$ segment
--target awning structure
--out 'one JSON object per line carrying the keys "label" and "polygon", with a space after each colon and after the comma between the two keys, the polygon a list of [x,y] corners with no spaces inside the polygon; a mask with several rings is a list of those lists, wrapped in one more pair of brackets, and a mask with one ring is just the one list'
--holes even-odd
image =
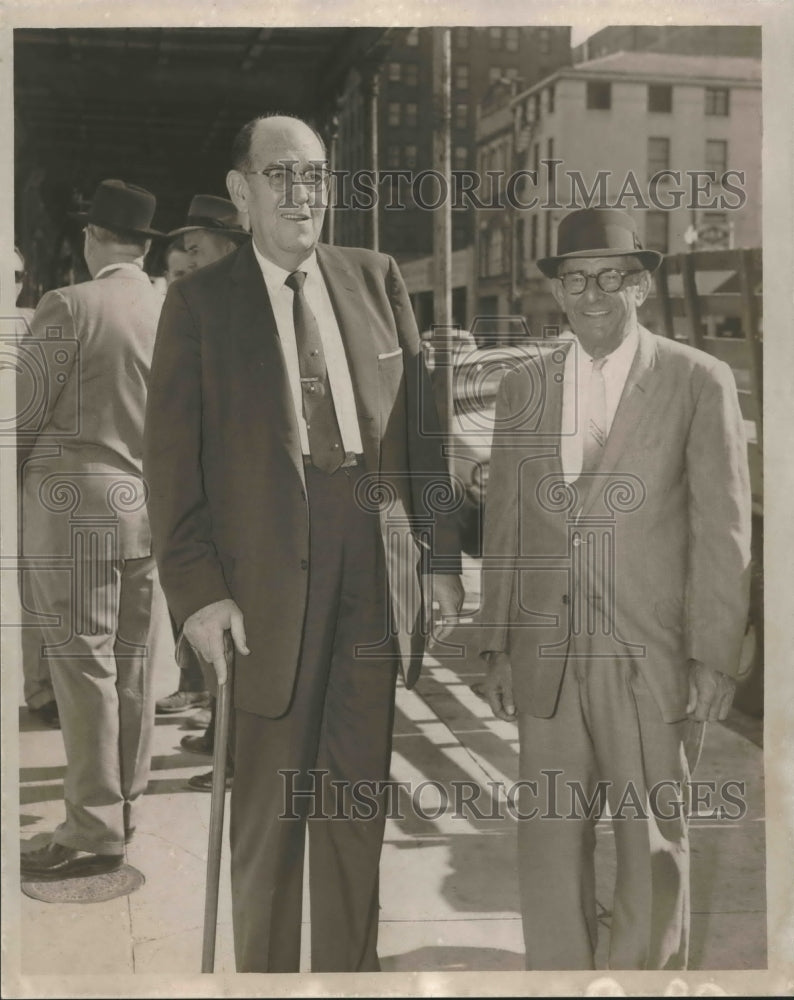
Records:
{"label": "awning structure", "polygon": [[179,224],[194,193],[224,194],[231,140],[242,123],[261,113],[279,110],[308,118],[321,132],[330,133],[351,69],[364,73],[381,62],[389,45],[389,28],[235,28],[23,29],[14,31],[16,149],[17,233],[29,249],[46,208],[46,226],[56,226],[76,196],[90,197],[99,179],[116,176],[151,189],[159,197],[155,226],[167,229]]}

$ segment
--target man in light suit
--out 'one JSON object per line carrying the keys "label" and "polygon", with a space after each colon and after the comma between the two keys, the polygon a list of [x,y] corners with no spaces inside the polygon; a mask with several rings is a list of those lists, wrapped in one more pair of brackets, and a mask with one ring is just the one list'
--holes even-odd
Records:
{"label": "man in light suit", "polygon": [[235,947],[238,972],[298,971],[305,832],[309,812],[312,967],[316,972],[377,970],[378,871],[385,816],[357,820],[342,795],[318,799],[319,771],[347,788],[388,777],[397,662],[411,685],[418,675],[424,643],[419,576],[430,576],[441,613],[453,614],[462,603],[457,535],[450,517],[434,511],[433,494],[449,487],[431,394],[407,291],[392,258],[368,251],[318,245],[328,188],[325,148],[317,133],[297,118],[274,116],[252,121],[237,135],[227,186],[237,209],[249,215],[254,239],[225,259],[179,281],[168,292],[158,333],[146,427],[145,468],[156,553],[169,605],[193,647],[225,678],[224,635],[229,630],[235,646],[235,775],[231,795],[231,863]]}
{"label": "man in light suit", "polygon": [[519,877],[528,969],[592,969],[597,935],[593,858],[596,818],[609,804],[618,859],[609,956],[611,968],[682,968],[687,963],[689,859],[685,811],[686,785],[699,749],[703,723],[725,718],[732,699],[747,611],[750,519],[750,496],[743,425],[732,373],[725,364],[693,348],[652,335],[636,319],[661,255],[641,248],[632,217],[614,209],[573,211],[560,222],[557,254],[538,261],[571,325],[562,340],[504,379],[499,396],[486,512],[481,651],[489,666],[485,690],[498,717],[517,720],[520,740]]}
{"label": "man in light suit", "polygon": [[156,200],[148,191],[115,179],[99,184],[88,212],[77,215],[85,222],[85,260],[93,280],[46,293],[35,312],[27,351],[40,350],[42,360],[39,398],[45,401],[33,447],[23,469],[23,549],[36,611],[52,620],[41,631],[59,710],[67,760],[64,788],[66,818],[45,847],[21,855],[22,879],[57,879],[105,873],[119,867],[135,825],[134,806],[147,785],[154,717],[153,671],[159,656],[169,654],[167,617],[153,557],[141,464],[146,393],[155,334],[162,300],[141,267],[154,230],[150,229]]}

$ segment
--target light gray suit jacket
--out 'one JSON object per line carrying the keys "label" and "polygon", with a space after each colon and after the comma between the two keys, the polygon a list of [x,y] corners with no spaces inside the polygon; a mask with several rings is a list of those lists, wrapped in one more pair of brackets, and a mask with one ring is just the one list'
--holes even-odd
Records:
{"label": "light gray suit jacket", "polygon": [[577,487],[564,486],[560,458],[562,384],[552,373],[552,351],[541,361],[505,376],[498,398],[485,524],[481,651],[506,650],[511,658],[515,697],[518,709],[543,718],[553,714],[567,659],[624,658],[636,661],[667,722],[683,718],[688,698],[688,661],[692,658],[733,676],[737,671],[747,612],[750,554],[750,494],[744,429],[733,375],[728,366],[704,353],[640,329],[639,344],[605,448],[600,468]]}
{"label": "light gray suit jacket", "polygon": [[125,267],[110,271],[95,280],[49,292],[42,299],[31,322],[31,335],[22,345],[19,407],[26,408],[21,424],[21,436],[34,438],[33,448],[23,467],[23,547],[24,555],[89,557],[90,553],[73,551],[75,529],[85,540],[94,531],[98,558],[140,558],[152,553],[142,469],[143,427],[149,374],[162,298],[142,270]]}

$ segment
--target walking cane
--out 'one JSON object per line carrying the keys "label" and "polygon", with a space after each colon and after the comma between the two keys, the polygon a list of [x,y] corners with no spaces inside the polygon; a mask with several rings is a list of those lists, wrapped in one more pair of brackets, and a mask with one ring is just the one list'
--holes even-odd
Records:
{"label": "walking cane", "polygon": [[234,646],[228,630],[224,635],[224,652],[227,668],[227,680],[217,687],[216,722],[213,752],[213,769],[206,879],[202,958],[202,973],[214,973],[221,857],[224,819],[228,736],[231,707],[231,695]]}

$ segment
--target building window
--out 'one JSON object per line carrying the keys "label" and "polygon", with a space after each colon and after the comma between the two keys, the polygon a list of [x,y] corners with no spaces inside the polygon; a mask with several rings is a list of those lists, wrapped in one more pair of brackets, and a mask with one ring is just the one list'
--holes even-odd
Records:
{"label": "building window", "polygon": [[453,156],[453,169],[458,170],[466,170],[468,159],[468,147],[464,145],[459,145],[454,147]]}
{"label": "building window", "polygon": [[668,113],[672,113],[672,86],[668,85],[648,85],[647,109],[649,112]]}
{"label": "building window", "polygon": [[469,90],[469,66],[466,64],[457,64],[454,68],[454,85],[457,90]]}
{"label": "building window", "polygon": [[454,110],[454,127],[460,129],[466,129],[468,126],[468,104],[464,102],[455,103]]}
{"label": "building window", "polygon": [[547,88],[547,109],[549,114],[553,113],[555,109],[555,88],[553,84]]}
{"label": "building window", "polygon": [[390,127],[400,126],[401,122],[401,104],[398,102],[388,102],[387,118],[387,122]]}
{"label": "building window", "polygon": [[488,74],[488,82],[490,86],[492,86],[500,81],[503,75],[503,69],[499,66],[490,66]]}
{"label": "building window", "polygon": [[490,276],[495,276],[503,273],[504,265],[504,235],[501,226],[495,225],[489,230],[488,249],[488,269],[487,274]]}
{"label": "building window", "polygon": [[662,137],[648,137],[647,162],[648,178],[651,178],[660,171],[668,169],[670,164],[670,139]]}
{"label": "building window", "polygon": [[663,211],[647,211],[646,216],[645,248],[662,253],[667,253],[669,248],[668,243],[669,237],[668,232],[669,212]]}
{"label": "building window", "polygon": [[414,87],[418,85],[418,64],[414,62],[404,63],[402,67],[403,73],[403,81],[406,86]]}
{"label": "building window", "polygon": [[537,175],[539,174],[540,166],[540,142],[535,142],[533,146],[532,155],[532,170]]}
{"label": "building window", "polygon": [[607,82],[595,81],[587,81],[587,101],[586,105],[588,109],[603,110],[607,110],[611,108],[611,84]]}
{"label": "building window", "polygon": [[398,168],[400,164],[400,145],[391,144],[387,146],[386,157],[386,164],[387,168],[392,169]]}
{"label": "building window", "polygon": [[517,52],[519,49],[519,42],[520,38],[519,29],[516,27],[507,27],[505,30],[505,47],[508,52]]}
{"label": "building window", "polygon": [[405,106],[405,119],[404,124],[410,128],[415,128],[417,124],[418,106],[416,102],[408,102]]}
{"label": "building window", "polygon": [[503,30],[501,27],[489,27],[489,50],[496,51],[500,50],[502,46]]}
{"label": "building window", "polygon": [[479,234],[478,250],[479,262],[479,272],[482,277],[488,277],[488,253],[489,249],[488,242],[488,230],[482,229]]}
{"label": "building window", "polygon": [[405,44],[408,46],[418,46],[419,42],[418,28],[412,28],[405,37]]}
{"label": "building window", "polygon": [[530,228],[530,236],[529,259],[535,261],[538,257],[538,215],[534,213],[531,217]]}
{"label": "building window", "polygon": [[410,169],[414,169],[417,164],[417,145],[410,144],[405,146],[405,166]]}
{"label": "building window", "polygon": [[538,48],[540,53],[546,55],[551,52],[551,32],[549,28],[540,28],[538,31]]}
{"label": "building window", "polygon": [[453,41],[456,48],[461,49],[469,49],[469,27],[457,27],[453,29]]}
{"label": "building window", "polygon": [[729,114],[729,90],[726,88],[705,88],[705,115],[726,116]]}
{"label": "building window", "polygon": [[390,62],[388,65],[388,80],[391,82],[399,82],[401,78],[401,64],[398,62]]}
{"label": "building window", "polygon": [[723,140],[707,140],[705,152],[705,166],[706,170],[715,172],[718,182],[727,170],[727,142]]}

